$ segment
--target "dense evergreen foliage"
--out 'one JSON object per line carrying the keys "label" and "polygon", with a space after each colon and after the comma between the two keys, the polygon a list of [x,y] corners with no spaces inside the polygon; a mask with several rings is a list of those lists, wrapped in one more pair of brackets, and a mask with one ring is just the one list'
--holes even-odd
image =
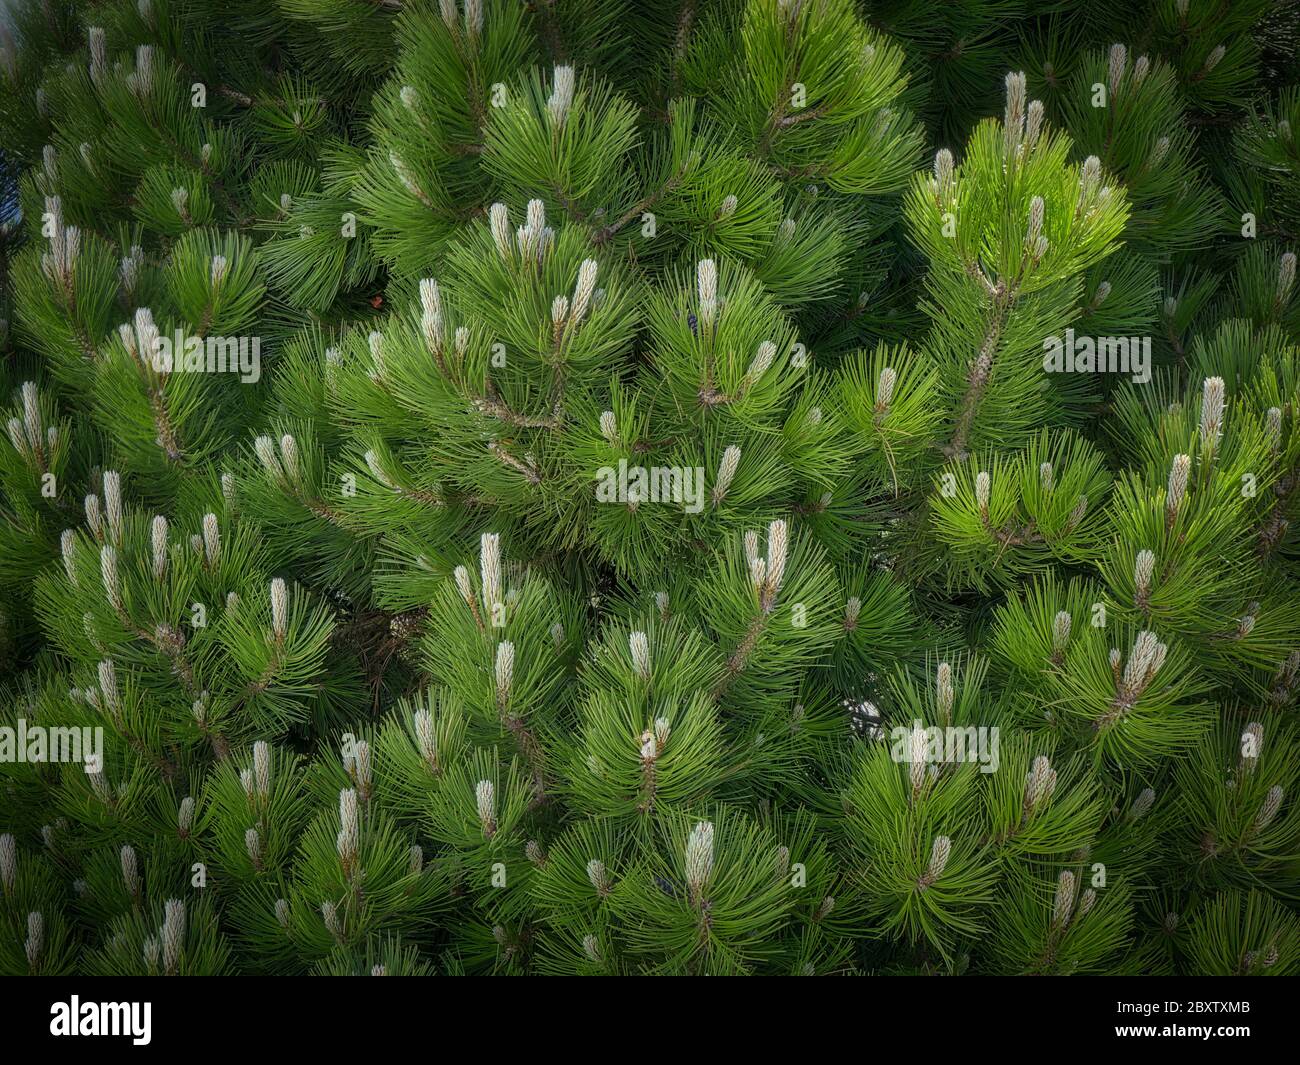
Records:
{"label": "dense evergreen foliage", "polygon": [[1300,526],[1300,6],[1293,0],[881,0],[17,0],[0,35],[0,856],[0,971],[12,973],[624,974],[1169,973],[1274,975],[1300,972]]}

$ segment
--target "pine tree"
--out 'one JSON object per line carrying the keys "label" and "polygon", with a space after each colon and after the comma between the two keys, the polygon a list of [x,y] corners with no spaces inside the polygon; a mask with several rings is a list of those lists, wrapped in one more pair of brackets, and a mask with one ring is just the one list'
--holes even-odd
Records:
{"label": "pine tree", "polygon": [[1300,972],[1299,728],[1300,240],[1300,12],[1274,0],[932,4],[822,0],[276,0],[19,0],[0,39],[0,862],[0,972],[43,974],[1284,974]]}

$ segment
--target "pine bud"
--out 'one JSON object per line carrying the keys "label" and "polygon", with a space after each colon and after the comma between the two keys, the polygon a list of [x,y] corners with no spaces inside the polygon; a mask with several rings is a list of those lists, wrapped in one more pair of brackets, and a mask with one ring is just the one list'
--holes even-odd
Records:
{"label": "pine bud", "polygon": [[[1161,646],[1154,633],[1144,629],[1136,638],[1123,674],[1123,686],[1130,695],[1138,694],[1148,679],[1148,672],[1154,664],[1158,655],[1157,648]],[[1163,662],[1163,653],[1158,656]]]}
{"label": "pine bud", "polygon": [[153,48],[148,45],[138,45],[136,52],[136,70],[128,76],[127,83],[130,90],[139,97],[147,96],[151,92],[153,85]]}
{"label": "pine bud", "polygon": [[286,476],[291,484],[296,486],[300,483],[301,475],[301,469],[296,439],[291,434],[284,434],[280,441],[280,452]]}
{"label": "pine bud", "polygon": [[1174,457],[1168,480],[1166,511],[1166,519],[1168,524],[1172,524],[1185,496],[1189,478],[1191,461],[1189,455],[1179,454]]}
{"label": "pine bud", "polygon": [[262,858],[259,834],[256,828],[250,826],[245,832],[244,836],[246,852],[251,862],[256,869],[260,870],[262,866]]}
{"label": "pine bud", "polygon": [[28,456],[28,443],[20,420],[15,417],[7,421],[6,428],[11,443],[14,449],[25,458]]}
{"label": "pine bud", "polygon": [[272,620],[272,630],[276,640],[283,640],[287,631],[288,605],[288,595],[285,581],[278,577],[272,579],[270,587],[270,597]]}
{"label": "pine bud", "polygon": [[509,641],[503,641],[497,645],[495,668],[496,700],[499,708],[503,708],[508,705],[512,686],[514,659],[514,644]]}
{"label": "pine bud", "polygon": [[945,723],[950,722],[954,703],[954,693],[951,664],[942,661],[937,668],[936,693],[936,706],[940,717]]}
{"label": "pine bud", "polygon": [[282,898],[280,898],[275,901],[274,911],[277,922],[286,930],[289,928],[290,920],[290,907],[288,901]]}
{"label": "pine bud", "polygon": [[419,104],[419,92],[412,86],[406,85],[401,87],[399,94],[400,100],[404,107],[414,115],[418,116]]}
{"label": "pine bud", "polygon": [[699,305],[699,320],[705,326],[712,326],[717,316],[717,269],[715,261],[711,259],[704,259],[697,264],[697,285]]}
{"label": "pine bud", "polygon": [[175,898],[166,900],[162,930],[162,956],[164,971],[173,975],[178,969],[184,945],[186,925],[186,916],[184,902]]}
{"label": "pine bud", "polygon": [[1144,549],[1136,555],[1134,576],[1138,606],[1143,607],[1150,592],[1155,563],[1155,557],[1152,551]]}
{"label": "pine bud", "polygon": [[1029,103],[1027,114],[1025,137],[1025,147],[1030,150],[1036,143],[1041,133],[1044,117],[1044,106],[1040,100],[1034,100]]}
{"label": "pine bud", "polygon": [[1108,62],[1108,84],[1111,95],[1117,93],[1125,72],[1127,64],[1127,51],[1125,45],[1117,43],[1111,46]]}
{"label": "pine bud", "polygon": [[1205,378],[1201,409],[1200,430],[1202,445],[1213,449],[1222,432],[1225,403],[1225,384],[1221,377]]}
{"label": "pine bud", "polygon": [[422,873],[424,866],[424,857],[423,848],[418,844],[412,844],[408,852],[408,874],[415,875]]}
{"label": "pine bud", "polygon": [[931,853],[928,865],[921,879],[921,886],[923,890],[934,884],[942,875],[950,858],[951,852],[951,839],[947,836],[939,836],[933,841]]}
{"label": "pine bud", "polygon": [[1059,611],[1055,616],[1053,623],[1053,647],[1056,652],[1064,651],[1069,641],[1072,624],[1072,616],[1066,611]]}
{"label": "pine bud", "polygon": [[1266,419],[1265,430],[1271,451],[1275,454],[1281,451],[1283,422],[1281,409],[1277,407],[1270,407],[1266,413]]}
{"label": "pine bud", "polygon": [[914,800],[918,797],[926,781],[926,755],[928,744],[928,738],[926,730],[920,726],[919,720],[909,734],[909,774],[912,796]]}
{"label": "pine bud", "polygon": [[735,214],[738,206],[738,198],[734,195],[727,195],[720,206],[716,216],[717,220],[725,220]]}
{"label": "pine bud", "polygon": [[354,772],[359,793],[362,799],[368,801],[372,788],[372,752],[368,742],[361,740],[356,742],[354,749]]}
{"label": "pine bud", "polygon": [[1004,131],[1006,154],[1011,157],[1022,142],[1024,129],[1026,94],[1026,80],[1023,72],[1007,73],[1005,80],[1006,94],[1006,103],[1004,117]]}
{"label": "pine bud", "polygon": [[498,604],[502,602],[502,577],[499,533],[486,533],[481,535],[480,552],[480,565],[483,602],[489,613]]}
{"label": "pine bud", "polygon": [[257,437],[254,442],[254,450],[263,467],[275,482],[283,484],[285,477],[272,438],[268,436],[263,435]]}
{"label": "pine bud", "polygon": [[17,866],[17,859],[15,837],[10,833],[0,834],[0,883],[6,894],[12,893],[16,884]]}
{"label": "pine bud", "polygon": [[481,780],[476,784],[475,797],[477,814],[485,837],[490,837],[497,831],[495,793],[494,784],[488,780]]}
{"label": "pine bud", "polygon": [[595,293],[595,280],[599,271],[599,264],[593,259],[583,259],[581,267],[577,267],[577,282],[573,289],[572,317],[575,324],[586,317],[586,312],[591,305],[591,299]]}
{"label": "pine bud", "polygon": [[1086,916],[1091,910],[1095,904],[1097,895],[1095,890],[1090,887],[1085,890],[1080,898],[1075,918],[1076,922]]}
{"label": "pine bud", "polygon": [[94,26],[88,28],[88,41],[90,56],[90,63],[89,70],[92,81],[97,83],[103,75],[106,69],[106,36],[103,27]]}
{"label": "pine bud", "polygon": [[600,431],[605,440],[612,445],[617,444],[618,440],[616,416],[613,411],[604,411],[600,416],[599,423],[600,427]]}
{"label": "pine bud", "polygon": [[335,939],[341,941],[344,935],[342,922],[333,903],[325,900],[321,905],[322,918],[327,929]]}
{"label": "pine bud", "polygon": [[161,945],[157,936],[149,936],[144,940],[142,954],[151,975],[156,971],[161,952]]}
{"label": "pine bud", "polygon": [[1090,205],[1097,193],[1101,177],[1100,161],[1097,156],[1091,155],[1086,158],[1080,170],[1080,188],[1078,206],[1078,210],[1082,210]]}
{"label": "pine bud", "polygon": [[456,0],[439,0],[440,13],[443,20],[448,29],[456,30],[458,13],[457,11]]}
{"label": "pine bud", "polygon": [[108,522],[108,529],[113,543],[117,544],[121,542],[123,531],[123,514],[120,479],[120,475],[115,471],[106,471],[103,476],[103,485],[105,506]]}
{"label": "pine bud", "polygon": [[1049,759],[1041,754],[1035,758],[1027,775],[1023,806],[1026,812],[1031,813],[1043,802],[1050,798],[1054,791],[1057,780],[1056,770],[1051,767]]}
{"label": "pine bud", "polygon": [[586,870],[588,878],[593,887],[602,896],[608,894],[610,887],[607,877],[606,868],[603,862],[597,859],[592,859],[587,863]]}
{"label": "pine bud", "polygon": [[195,806],[194,798],[186,796],[182,801],[179,807],[177,820],[178,834],[181,838],[188,838],[192,825]]}
{"label": "pine bud", "polygon": [[390,165],[399,181],[408,193],[417,199],[424,200],[425,196],[414,174],[401,156],[396,151],[390,151],[389,156]]}
{"label": "pine bud", "polygon": [[975,483],[975,495],[977,504],[983,516],[987,517],[991,491],[991,479],[988,471],[980,471],[977,475]]}
{"label": "pine bud", "polygon": [[413,716],[413,726],[417,742],[421,755],[430,769],[436,772],[438,755],[437,748],[436,733],[432,716],[428,710],[419,710]]}
{"label": "pine bud", "polygon": [[642,631],[635,631],[630,634],[629,643],[634,669],[639,677],[648,680],[651,675],[651,667],[649,643],[646,633]]}
{"label": "pine bud", "polygon": [[1134,801],[1129,812],[1130,819],[1135,821],[1144,817],[1152,809],[1155,799],[1155,791],[1149,787],[1143,790]]}
{"label": "pine bud", "polygon": [[84,500],[84,507],[87,524],[92,534],[98,539],[102,525],[102,520],[99,497],[93,494],[87,494]]}
{"label": "pine bud", "polygon": [[685,851],[685,877],[693,898],[698,900],[712,873],[714,858],[714,825],[710,822],[702,821],[696,823],[689,836]]}
{"label": "pine bud", "polygon": [[161,581],[165,578],[168,558],[168,524],[166,518],[161,515],[156,515],[153,519],[151,529],[151,538],[153,573],[156,580]]}
{"label": "pine bud", "polygon": [[111,659],[106,659],[99,662],[98,667],[98,677],[100,686],[104,699],[104,704],[111,716],[117,719],[120,715],[121,707],[120,698],[115,675],[114,665]]}
{"label": "pine bud", "polygon": [[582,941],[583,951],[590,961],[599,963],[601,960],[598,941],[595,935],[589,933],[584,936]]}
{"label": "pine bud", "polygon": [[98,762],[93,764],[87,763],[87,777],[95,794],[100,801],[106,805],[112,804],[113,800],[112,792],[102,768],[102,764]]}
{"label": "pine bud", "polygon": [[1153,147],[1147,166],[1152,171],[1157,170],[1162,164],[1168,153],[1171,144],[1169,136],[1163,136],[1158,139]]}
{"label": "pine bud", "polygon": [[883,367],[879,376],[876,393],[875,411],[878,417],[888,413],[892,402],[892,398],[897,379],[897,372],[892,367]]}
{"label": "pine bud", "polygon": [[118,574],[116,550],[110,545],[106,544],[101,549],[101,576],[107,600],[114,609],[120,612],[123,608]]}
{"label": "pine bud", "polygon": [[1028,223],[1026,233],[1026,244],[1032,247],[1036,244],[1041,234],[1044,219],[1045,205],[1041,196],[1034,196],[1031,201],[1028,218]]}
{"label": "pine bud", "polygon": [[25,382],[20,389],[24,413],[24,429],[29,443],[34,450],[40,447],[43,434],[38,392],[33,382]]}
{"label": "pine bud", "polygon": [[467,567],[461,565],[454,568],[453,575],[459,594],[468,604],[472,605],[476,604],[475,594],[471,584],[469,573]]}
{"label": "pine bud", "polygon": [[757,380],[770,368],[776,353],[776,345],[770,341],[764,341],[758,348],[754,357],[747,371],[746,376],[751,381]]}
{"label": "pine bud", "polygon": [[44,945],[44,922],[42,913],[38,911],[32,911],[27,914],[27,935],[24,945],[25,954],[30,968],[35,969],[39,961]]}
{"label": "pine bud", "polygon": [[1053,905],[1052,918],[1052,928],[1063,928],[1068,922],[1074,906],[1076,888],[1074,875],[1071,871],[1065,870],[1059,876]]}
{"label": "pine bud", "polygon": [[861,598],[854,596],[848,599],[846,603],[844,626],[846,630],[852,630],[856,628],[861,610]]}
{"label": "pine bud", "polygon": [[741,456],[741,450],[738,446],[730,445],[725,450],[720,464],[712,493],[712,501],[715,506],[723,500],[729,488],[736,473]]}
{"label": "pine bud", "polygon": [[574,98],[575,76],[573,66],[555,66],[553,77],[553,89],[547,103],[548,110],[553,124],[557,128],[563,126]]}
{"label": "pine bud", "polygon": [[525,856],[534,866],[541,866],[545,861],[545,856],[540,844],[535,840],[529,840],[525,846]]}
{"label": "pine bud", "polygon": [[211,258],[210,275],[211,286],[214,290],[219,289],[228,273],[228,260],[223,256],[218,255]]}
{"label": "pine bud", "polygon": [[773,595],[780,589],[783,579],[787,556],[788,545],[787,526],[785,520],[777,519],[769,525],[766,587],[769,596]]}
{"label": "pine bud", "polygon": [[1279,307],[1288,301],[1295,281],[1297,264],[1297,257],[1295,253],[1287,252],[1282,255],[1279,262],[1276,302]]}
{"label": "pine bud", "polygon": [[336,842],[338,854],[346,872],[350,874],[351,869],[358,856],[360,835],[358,805],[358,795],[356,789],[341,789],[339,797],[339,805],[340,829]]}
{"label": "pine bud", "polygon": [[1226,49],[1224,45],[1220,44],[1213,48],[1207,56],[1204,64],[1203,71],[1206,74],[1210,73],[1218,64],[1222,60],[1226,53]]}
{"label": "pine bud", "polygon": [[544,202],[540,199],[533,199],[528,202],[526,210],[526,219],[527,227],[535,234],[539,234],[545,227],[545,211]]}
{"label": "pine bud", "polygon": [[567,297],[563,295],[558,295],[553,299],[551,307],[551,317],[553,325],[557,326],[561,326],[567,317],[569,312],[569,302]]}
{"label": "pine bud", "polygon": [[60,542],[60,549],[65,572],[70,583],[75,587],[77,586],[77,576],[75,562],[76,534],[73,529],[66,529],[61,533]]}
{"label": "pine bud", "polygon": [[264,741],[259,740],[254,743],[253,750],[253,774],[256,785],[256,794],[263,799],[269,798],[271,783],[271,761],[269,745]]}
{"label": "pine bud", "polygon": [[209,567],[215,567],[220,557],[220,537],[218,521],[215,513],[208,513],[204,515],[202,523],[205,558]]}
{"label": "pine bud", "polygon": [[789,244],[793,238],[797,228],[794,219],[790,218],[785,218],[778,228],[777,237],[776,239],[778,244]]}
{"label": "pine bud", "polygon": [[489,221],[493,240],[503,259],[509,260],[511,256],[511,232],[508,209],[504,203],[493,203],[489,210]]}
{"label": "pine bud", "polygon": [[1274,785],[1267,793],[1254,820],[1252,827],[1254,832],[1263,831],[1275,818],[1279,810],[1284,797],[1284,789],[1279,785]]}
{"label": "pine bud", "polygon": [[133,848],[128,843],[120,848],[119,856],[124,886],[128,894],[134,897],[138,897],[141,890],[141,883],[138,870],[137,856]]}

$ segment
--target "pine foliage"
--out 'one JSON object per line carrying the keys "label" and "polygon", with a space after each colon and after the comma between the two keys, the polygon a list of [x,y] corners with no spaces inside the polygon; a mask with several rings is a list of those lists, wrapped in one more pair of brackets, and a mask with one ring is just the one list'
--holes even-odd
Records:
{"label": "pine foliage", "polygon": [[[43,974],[1293,974],[1300,971],[1300,728],[1300,285],[1300,105],[1297,6],[1270,0],[1053,3],[812,0],[226,0],[19,0],[0,32],[0,940],[0,972]],[[1046,372],[1045,350],[1068,337],[1145,339],[1150,363],[1116,372]],[[73,735],[103,735],[102,758],[58,762],[30,745]]]}

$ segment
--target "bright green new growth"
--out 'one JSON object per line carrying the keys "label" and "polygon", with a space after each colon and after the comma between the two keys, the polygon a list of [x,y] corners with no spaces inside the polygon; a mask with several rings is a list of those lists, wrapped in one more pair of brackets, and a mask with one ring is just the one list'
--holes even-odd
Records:
{"label": "bright green new growth", "polygon": [[1292,524],[1300,515],[1300,296],[1297,292],[1300,96],[1287,84],[1270,3],[1066,4],[1050,18],[1025,5],[870,4],[869,18],[851,0],[556,0],[278,0],[277,4],[29,0],[0,39],[0,665],[0,971],[19,973],[617,974],[1144,973],[1286,974],[1298,972],[1300,605]]}

